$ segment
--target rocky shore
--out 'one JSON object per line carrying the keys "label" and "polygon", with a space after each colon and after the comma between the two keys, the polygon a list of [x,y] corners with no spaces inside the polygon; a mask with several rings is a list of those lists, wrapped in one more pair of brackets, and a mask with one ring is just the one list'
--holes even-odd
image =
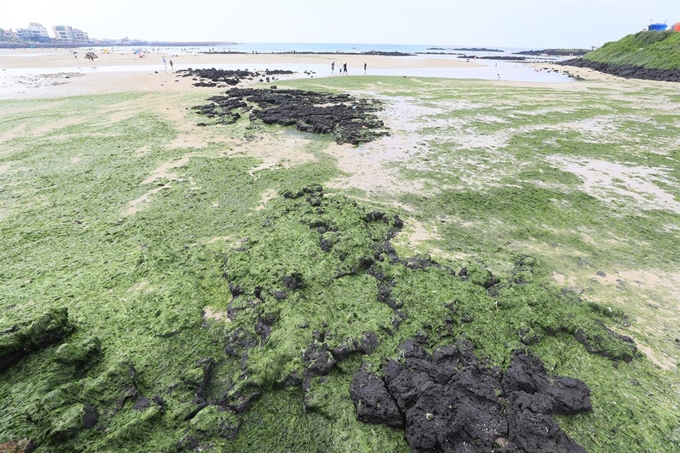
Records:
{"label": "rocky shore", "polygon": [[543,55],[556,56],[582,56],[588,53],[590,51],[587,49],[543,49],[541,50],[535,50],[515,52],[514,55],[539,56]]}
{"label": "rocky shore", "polygon": [[[388,134],[383,123],[374,113],[382,109],[382,105],[379,101],[356,98],[347,94],[335,94],[298,90],[278,90],[273,85],[270,90],[254,89],[240,89],[234,88],[226,92],[224,96],[215,96],[209,99],[210,104],[193,107],[198,113],[209,118],[217,118],[217,124],[234,124],[247,112],[251,120],[259,120],[268,125],[295,126],[299,131],[321,134],[332,134],[338,144],[347,143],[357,145],[371,141]],[[207,126],[207,123],[201,122],[199,126]]]}
{"label": "rocky shore", "polygon": [[662,69],[646,68],[638,66],[628,65],[614,65],[590,61],[580,58],[565,61],[557,64],[565,66],[569,66],[592,69],[600,72],[609,74],[628,79],[637,79],[672,82],[680,82],[680,69]]}

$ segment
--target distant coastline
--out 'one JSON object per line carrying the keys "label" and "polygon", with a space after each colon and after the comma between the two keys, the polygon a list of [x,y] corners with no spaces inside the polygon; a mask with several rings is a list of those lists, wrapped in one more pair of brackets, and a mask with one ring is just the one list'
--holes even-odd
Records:
{"label": "distant coastline", "polygon": [[159,47],[196,47],[219,46],[226,46],[239,45],[235,42],[216,42],[212,41],[202,42],[192,42],[174,41],[170,42],[160,41],[134,41],[126,43],[104,42],[81,44],[71,43],[0,43],[0,48],[5,49],[50,48],[72,48],[95,47],[138,47],[142,46]]}
{"label": "distant coastline", "polygon": [[533,50],[516,52],[513,54],[517,55],[538,56],[544,55],[553,56],[582,56],[591,51],[587,49],[544,49],[542,50]]}
{"label": "distant coastline", "polygon": [[449,50],[454,51],[480,52],[499,52],[501,53],[506,51],[499,49],[492,49],[483,47],[479,48],[475,47],[468,48],[462,47],[464,48],[451,48],[433,47],[429,47],[425,50],[431,51],[429,50],[438,51],[445,51]]}
{"label": "distant coastline", "polygon": [[[347,51],[281,51],[277,52],[257,52],[260,54],[265,54],[278,55],[283,54],[306,55],[363,55],[386,56],[415,56],[417,53],[411,53],[395,51],[357,51],[353,52]],[[201,52],[201,53],[210,55],[221,54],[229,55],[230,54],[248,54],[251,52],[237,51],[215,51]]]}

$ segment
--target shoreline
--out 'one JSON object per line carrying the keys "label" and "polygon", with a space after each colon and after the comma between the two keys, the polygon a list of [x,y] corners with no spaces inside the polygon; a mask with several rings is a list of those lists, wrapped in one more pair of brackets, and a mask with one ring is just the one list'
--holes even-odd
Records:
{"label": "shoreline", "polygon": [[[93,65],[97,67],[126,65],[139,67],[154,64],[161,64],[164,56],[168,61],[172,58],[175,64],[190,65],[239,64],[323,64],[329,66],[334,60],[338,66],[345,62],[352,66],[362,67],[365,62],[372,69],[440,68],[481,67],[478,63],[461,61],[457,59],[448,59],[413,56],[404,56],[394,57],[378,55],[353,54],[297,53],[293,54],[205,53],[198,52],[178,54],[163,51],[149,52],[140,57],[131,51],[122,52],[118,51],[107,53],[94,51],[98,56]],[[28,52],[17,55],[0,48],[0,69],[57,68],[73,67],[75,65],[91,66],[84,61],[84,50],[79,51],[77,60],[72,53],[61,49],[49,54],[40,49],[22,49]]]}
{"label": "shoreline", "polygon": [[[176,76],[173,72],[193,68],[245,69],[254,70],[277,69],[291,70],[297,73],[279,79],[337,77],[343,63],[347,63],[350,76],[365,76],[431,77],[486,80],[505,83],[541,85],[550,84],[560,85],[573,82],[561,74],[534,74],[526,65],[500,62],[497,67],[474,60],[437,56],[420,56],[394,57],[378,55],[288,54],[209,54],[197,53],[173,54],[162,50],[138,56],[132,50],[100,53],[93,63],[84,59],[85,51],[79,52],[78,57],[66,50],[47,52],[40,49],[27,49],[19,53],[0,49],[0,99],[50,98],[132,91],[185,91],[193,88],[189,80]],[[497,81],[497,73],[502,73],[503,78]],[[332,62],[336,69],[331,73]],[[174,65],[174,71],[170,66],[170,60]],[[369,66],[364,72],[363,65]]]}
{"label": "shoreline", "polygon": [[[145,91],[178,92],[194,89],[188,78],[176,77],[175,72],[192,68],[247,69],[251,70],[282,69],[295,71],[295,75],[279,77],[281,79],[337,77],[343,63],[347,63],[350,76],[386,76],[473,79],[508,84],[519,87],[563,87],[573,85],[571,89],[582,90],[584,86],[579,79],[589,82],[624,82],[623,78],[586,68],[566,67],[556,62],[513,62],[483,63],[478,60],[432,55],[424,55],[401,57],[359,54],[295,53],[240,54],[196,53],[173,54],[162,50],[145,53],[141,58],[131,50],[100,53],[93,63],[84,59],[85,50],[80,51],[77,60],[73,53],[64,49],[47,52],[42,49],[24,49],[19,53],[0,48],[0,99],[18,99],[49,98],[116,93],[126,91]],[[634,80],[626,80],[626,84],[648,84],[654,86],[665,86],[667,82]],[[335,62],[335,71],[331,73],[331,62]],[[174,71],[170,68],[169,61],[174,62]],[[363,64],[369,67],[364,73]]]}

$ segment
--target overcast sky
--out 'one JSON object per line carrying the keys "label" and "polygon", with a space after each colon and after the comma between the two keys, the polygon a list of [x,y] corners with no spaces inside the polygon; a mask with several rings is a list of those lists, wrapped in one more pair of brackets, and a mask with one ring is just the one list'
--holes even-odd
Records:
{"label": "overcast sky", "polygon": [[26,28],[29,22],[40,22],[52,33],[52,25],[69,25],[81,29],[94,38],[121,38],[126,36],[146,40],[266,42],[343,43],[374,43],[487,46],[543,48],[552,47],[588,47],[617,39],[646,27],[651,22],[680,22],[680,0],[305,0],[163,0],[155,1],[133,0],[0,0],[0,28]]}

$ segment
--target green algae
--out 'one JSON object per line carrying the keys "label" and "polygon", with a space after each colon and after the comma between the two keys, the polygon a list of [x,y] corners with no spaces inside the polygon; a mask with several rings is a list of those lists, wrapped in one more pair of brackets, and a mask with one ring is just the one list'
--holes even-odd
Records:
{"label": "green algae", "polygon": [[11,326],[7,331],[0,333],[0,374],[6,370],[24,357],[48,346],[60,342],[74,330],[68,319],[68,310],[63,307],[56,309],[50,310],[25,326]]}
{"label": "green algae", "polygon": [[[324,184],[339,174],[333,159],[323,153],[330,141],[311,137],[305,152],[314,157],[310,163],[261,169],[261,160],[247,156],[223,157],[219,145],[209,145],[177,171],[170,187],[152,195],[148,206],[131,216],[122,215],[128,205],[155,186],[140,184],[158,167],[197,150],[168,147],[177,134],[170,123],[148,112],[111,124],[83,115],[83,110],[125,101],[126,95],[64,99],[70,111],[107,139],[84,136],[76,125],[29,139],[12,139],[3,161],[25,170],[1,175],[2,199],[12,211],[0,221],[3,329],[67,304],[75,331],[67,341],[22,360],[0,378],[0,398],[6,411],[0,414],[0,440],[29,437],[40,442],[40,451],[177,451],[195,441],[213,451],[409,451],[400,431],[357,423],[348,390],[352,375],[366,359],[376,368],[405,339],[425,336],[431,347],[465,337],[475,342],[480,355],[503,367],[513,349],[529,347],[544,360],[549,371],[582,379],[593,389],[594,413],[559,419],[563,428],[589,451],[673,451],[678,448],[678,406],[667,396],[677,390],[677,378],[637,356],[628,364],[632,350],[603,327],[622,332],[627,310],[610,311],[605,304],[583,303],[576,294],[560,292],[550,280],[552,270],[563,271],[564,258],[539,251],[539,259],[526,258],[521,245],[536,240],[553,250],[585,251],[592,267],[643,262],[651,266],[676,265],[677,240],[661,226],[677,224],[677,215],[660,210],[638,214],[613,212],[606,204],[579,191],[579,179],[557,168],[539,165],[540,158],[555,151],[538,146],[556,134],[537,132],[514,137],[505,151],[533,164],[519,171],[520,187],[502,187],[482,192],[445,188],[434,195],[401,197],[423,222],[444,215],[494,226],[493,230],[449,222],[439,229],[443,250],[469,254],[465,261],[437,260],[458,273],[465,266],[471,278],[464,280],[437,266],[421,270],[384,258],[371,264],[393,283],[392,294],[407,317],[392,337],[394,311],[377,300],[379,284],[365,269],[395,224],[364,219],[377,207],[356,203],[334,190],[319,199],[325,212],[320,214],[303,199],[283,197],[313,182]],[[547,96],[551,90],[513,90],[501,94],[481,83],[426,81],[422,79],[354,77],[288,82],[296,86],[379,91],[386,96],[421,96],[435,103],[471,92],[480,100],[494,96],[513,105],[523,95]],[[317,342],[315,329],[332,348],[361,338],[366,330],[380,334],[380,347],[369,357],[356,353],[337,364],[324,381],[314,376],[306,389],[280,385],[293,371],[304,373],[303,352]],[[561,150],[579,156],[614,159],[619,155],[613,146],[586,143],[575,133],[558,135]],[[654,244],[654,254],[622,244],[592,245],[577,234],[578,226],[621,234],[634,243]],[[249,352],[247,374],[241,368],[241,357],[227,357],[223,346],[239,326],[260,340]],[[243,414],[222,410],[214,403],[259,387],[263,395]],[[199,359],[215,359],[206,394],[212,404],[200,410],[193,400],[207,375]],[[582,328],[591,344],[600,336],[600,351],[620,360],[587,354],[574,337]],[[229,323],[202,317],[206,305],[225,312],[230,304],[237,314]],[[84,404],[98,407],[100,429],[83,430]],[[258,319],[273,320],[269,338],[263,342],[255,329]],[[666,162],[662,156],[644,152],[627,157],[650,164]],[[296,274],[305,282],[304,288],[289,290],[282,278]],[[253,211],[267,189],[279,194],[260,211]],[[140,395],[163,398],[145,408],[133,408]],[[569,102],[595,102],[597,95],[568,94]],[[257,126],[249,140],[256,140],[278,129]],[[240,284],[244,293],[231,300],[229,281]],[[51,114],[32,113],[36,123],[52,119]],[[551,124],[570,120],[569,115],[546,117]],[[13,103],[10,108],[37,107],[41,102]],[[440,182],[446,184],[456,176],[441,170]],[[499,281],[489,293],[490,269]],[[236,136],[245,132],[241,123],[228,131]],[[332,247],[329,253],[320,248],[321,235]],[[393,219],[398,210],[377,206]],[[83,158],[77,165],[68,165],[74,155]],[[150,151],[140,156],[133,151],[144,146]],[[284,300],[273,297],[277,291],[288,292]],[[575,270],[579,255],[568,256]],[[537,185],[559,183],[559,188]]]}

